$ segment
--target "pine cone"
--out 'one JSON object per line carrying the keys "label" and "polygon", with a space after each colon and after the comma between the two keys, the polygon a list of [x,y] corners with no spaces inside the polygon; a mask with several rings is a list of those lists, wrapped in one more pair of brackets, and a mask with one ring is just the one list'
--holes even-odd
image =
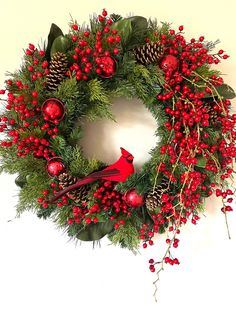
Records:
{"label": "pine cone", "polygon": [[[86,202],[88,191],[89,193],[90,188],[88,185],[83,185],[67,194],[69,198],[73,199],[74,201],[78,203],[83,203],[85,200]],[[63,173],[59,175],[59,183],[63,188],[63,189],[77,182],[78,178],[72,176],[67,173]]]}
{"label": "pine cone", "polygon": [[162,57],[164,53],[164,50],[162,46],[158,43],[151,42],[139,47],[135,48],[134,50],[134,54],[138,63],[140,63],[144,65],[153,64],[157,64]]}
{"label": "pine cone", "polygon": [[67,57],[64,53],[58,52],[56,52],[53,56],[50,63],[49,69],[49,73],[47,77],[47,86],[48,90],[55,90],[63,80],[65,77],[68,67],[68,61]]}
{"label": "pine cone", "polygon": [[209,119],[212,124],[215,125],[219,122],[218,119],[219,115],[217,111],[215,110],[214,109],[214,105],[215,104],[207,103],[203,105],[204,108],[206,113],[209,114],[210,119]]}
{"label": "pine cone", "polygon": [[147,209],[152,212],[153,211],[158,207],[160,207],[162,202],[161,203],[161,198],[164,193],[167,192],[168,186],[168,180],[167,178],[163,178],[160,184],[156,186],[154,190],[152,190],[147,194],[145,202]]}

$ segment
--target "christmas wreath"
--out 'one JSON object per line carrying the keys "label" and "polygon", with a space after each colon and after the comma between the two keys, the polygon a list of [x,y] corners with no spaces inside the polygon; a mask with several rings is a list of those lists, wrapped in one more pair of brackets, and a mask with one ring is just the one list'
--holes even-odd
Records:
{"label": "christmas wreath", "polygon": [[[32,208],[40,218],[51,218],[73,238],[88,241],[96,241],[107,235],[113,244],[118,244],[135,252],[142,242],[143,249],[153,244],[154,235],[167,231],[167,249],[165,255],[156,261],[150,258],[150,271],[159,274],[165,264],[179,264],[178,259],[172,256],[171,249],[178,246],[178,235],[181,226],[189,221],[196,224],[203,209],[203,200],[214,193],[223,200],[222,211],[227,221],[227,213],[232,210],[232,204],[235,191],[230,182],[233,177],[233,162],[236,155],[236,115],[230,113],[230,99],[236,97],[233,89],[224,83],[219,71],[212,66],[229,57],[223,50],[212,52],[218,42],[206,42],[203,36],[189,41],[185,39],[182,25],[175,32],[168,23],[161,23],[138,16],[124,18],[115,14],[108,16],[105,9],[101,15],[92,17],[88,27],[71,20],[69,33],[64,35],[59,27],[52,23],[46,46],[38,49],[32,44],[26,49],[22,66],[6,80],[6,87],[0,91],[4,107],[0,120],[0,132],[4,133],[0,148],[1,158],[1,170],[13,174],[17,173],[16,183],[20,188],[17,209],[18,214]],[[150,158],[138,172],[134,170],[132,153],[121,147],[121,155],[115,163],[108,166],[99,160],[86,158],[80,145],[83,129],[80,121],[85,118],[92,121],[101,118],[114,119],[111,112],[112,99],[123,96],[140,99],[157,121],[157,132],[160,140],[150,153]]]}

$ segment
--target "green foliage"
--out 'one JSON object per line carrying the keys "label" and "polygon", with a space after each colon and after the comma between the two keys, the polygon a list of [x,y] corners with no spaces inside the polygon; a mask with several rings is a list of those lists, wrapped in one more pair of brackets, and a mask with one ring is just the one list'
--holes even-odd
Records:
{"label": "green foliage", "polygon": [[112,231],[114,227],[114,222],[107,220],[109,221],[104,222],[100,222],[96,224],[92,223],[84,227],[81,231],[77,233],[76,237],[80,240],[85,241],[95,241],[99,240]]}
{"label": "green foliage", "polygon": [[108,94],[107,90],[103,87],[103,82],[97,79],[95,79],[88,82],[88,95],[89,99],[88,100],[90,105],[88,106],[86,114],[86,118],[91,121],[93,121],[98,118],[104,118],[113,119],[113,116],[111,110],[111,101],[108,95]]}
{"label": "green foliage", "polygon": [[81,148],[78,145],[74,147],[71,152],[71,155],[68,159],[69,165],[69,169],[72,175],[79,177],[83,177],[96,170],[101,166],[101,162],[94,159],[87,159],[83,156]]}
{"label": "green foliage", "polygon": [[127,248],[135,253],[138,249],[140,244],[139,233],[137,229],[131,221],[127,221],[124,225],[120,226],[117,230],[108,235],[108,237],[112,243],[112,244],[116,245],[120,245],[123,248]]}
{"label": "green foliage", "polygon": [[[135,189],[138,191],[136,192],[142,195],[142,194],[146,193],[150,186],[150,173],[142,170],[141,172],[132,174],[134,175],[129,176],[125,182],[121,183],[118,184],[116,188],[119,191],[123,193],[135,187]],[[147,162],[146,167],[149,167],[149,163],[148,164]],[[145,166],[144,164],[144,168],[145,170]]]}
{"label": "green foliage", "polygon": [[70,48],[71,44],[71,41],[65,36],[61,35],[54,39],[50,52],[51,58],[55,53],[60,52],[65,53]]}
{"label": "green foliage", "polygon": [[42,196],[42,192],[43,190],[48,188],[50,180],[50,179],[46,173],[29,172],[30,176],[27,178],[27,182],[19,192],[19,201],[17,205],[17,213],[20,214],[24,211],[27,210],[35,210],[39,209],[39,204],[37,203],[37,199]]}
{"label": "green foliage", "polygon": [[138,45],[144,44],[144,40],[147,34],[148,23],[146,19],[147,18],[145,18],[141,16],[131,16],[133,17],[123,18],[125,19],[120,19],[114,23],[111,27],[111,29],[115,29],[118,30],[120,35],[122,39],[122,46],[123,50],[129,50],[133,48]]}
{"label": "green foliage", "polygon": [[45,53],[45,56],[48,61],[50,61],[50,58],[51,48],[55,39],[60,36],[64,34],[63,33],[62,31],[56,24],[52,23],[50,28],[50,32],[49,32],[47,45]]}

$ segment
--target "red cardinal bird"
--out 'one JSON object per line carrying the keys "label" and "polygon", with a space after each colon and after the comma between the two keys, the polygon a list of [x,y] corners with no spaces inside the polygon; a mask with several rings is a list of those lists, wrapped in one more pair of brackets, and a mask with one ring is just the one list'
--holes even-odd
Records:
{"label": "red cardinal bird", "polygon": [[72,190],[74,190],[83,185],[91,183],[99,179],[104,180],[120,182],[124,182],[127,178],[129,176],[134,173],[133,159],[134,159],[133,155],[131,154],[123,148],[121,146],[121,157],[113,164],[100,171],[95,172],[87,176],[82,179],[80,179],[74,184],[68,187],[56,194],[54,198],[49,202],[54,202],[62,196]]}

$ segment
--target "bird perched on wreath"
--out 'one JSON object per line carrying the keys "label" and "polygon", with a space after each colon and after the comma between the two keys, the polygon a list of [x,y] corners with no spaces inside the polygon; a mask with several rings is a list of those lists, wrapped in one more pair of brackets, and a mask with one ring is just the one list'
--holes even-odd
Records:
{"label": "bird perched on wreath", "polygon": [[119,182],[124,182],[128,177],[129,176],[134,173],[134,169],[133,162],[134,156],[127,151],[123,148],[121,146],[121,156],[116,162],[102,170],[94,172],[85,177],[81,179],[78,179],[77,182],[69,186],[56,194],[50,201],[50,203],[52,203],[59,199],[62,196],[67,193],[71,191],[79,188],[80,186],[88,184],[93,182],[97,180],[105,180]]}

